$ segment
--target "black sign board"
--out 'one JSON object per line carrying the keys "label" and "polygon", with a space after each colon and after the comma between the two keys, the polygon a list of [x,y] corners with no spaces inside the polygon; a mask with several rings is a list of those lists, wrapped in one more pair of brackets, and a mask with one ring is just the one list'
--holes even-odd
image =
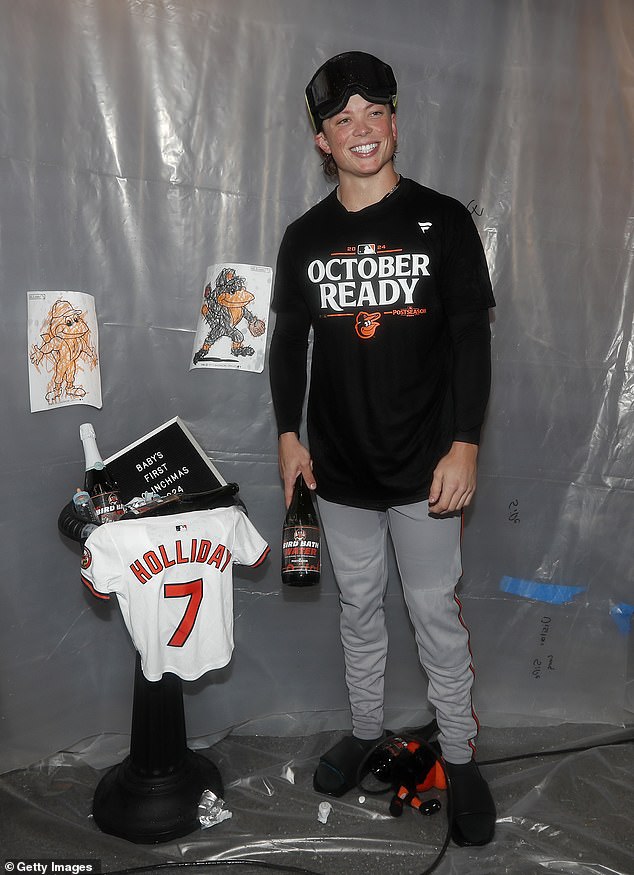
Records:
{"label": "black sign board", "polygon": [[226,481],[206,455],[184,423],[176,417],[105,460],[108,470],[117,482],[124,503],[147,492],[155,492],[162,496],[177,493],[197,493],[226,485]]}

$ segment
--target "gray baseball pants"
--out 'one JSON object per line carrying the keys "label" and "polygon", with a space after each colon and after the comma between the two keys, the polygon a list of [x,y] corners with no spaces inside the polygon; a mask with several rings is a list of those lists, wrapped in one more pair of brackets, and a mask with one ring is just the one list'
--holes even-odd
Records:
{"label": "gray baseball pants", "polygon": [[387,537],[389,532],[394,548],[406,605],[414,628],[419,657],[428,678],[428,700],[435,709],[441,748],[445,759],[455,764],[470,761],[478,728],[471,700],[473,674],[468,632],[462,621],[454,589],[461,575],[461,515],[439,518],[430,517],[427,501],[390,508],[384,512],[339,505],[319,498],[318,502],[324,533],[340,594],[340,627],[354,736],[364,739],[376,739],[383,731],[384,679],[388,642],[384,610],[384,600],[388,582]]}

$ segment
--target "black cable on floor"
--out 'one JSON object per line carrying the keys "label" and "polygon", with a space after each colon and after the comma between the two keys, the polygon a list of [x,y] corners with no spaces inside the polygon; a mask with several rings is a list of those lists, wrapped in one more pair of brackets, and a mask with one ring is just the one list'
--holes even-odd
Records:
{"label": "black cable on floor", "polygon": [[[296,873],[296,875],[325,875],[306,868],[252,860],[230,859],[228,860],[198,861],[181,861],[160,863],[111,871],[103,875],[137,875],[141,873],[172,869],[218,866],[256,866],[278,872]],[[478,766],[488,766],[544,757],[557,756],[597,749],[634,743],[634,736],[623,739],[540,752],[533,752],[493,759],[478,761]],[[451,784],[441,759],[433,748],[424,740],[419,737],[416,739],[426,745],[443,767],[447,783],[447,800],[446,804],[447,820],[447,828],[443,844],[435,859],[418,875],[432,875],[444,857],[451,839],[451,824],[453,816],[453,804]],[[377,795],[377,791],[362,789],[370,795]],[[415,733],[403,733],[400,737],[412,735],[416,738]]]}
{"label": "black cable on floor", "polygon": [[628,738],[611,741],[602,742],[566,748],[559,748],[551,751],[533,752],[486,760],[478,760],[478,766],[484,766],[502,764],[524,760],[544,757],[565,755],[573,753],[583,752],[591,750],[634,743],[634,735]]}
{"label": "black cable on floor", "polygon": [[[429,740],[438,729],[437,722],[433,720],[428,724],[418,730],[411,730],[396,734],[404,741],[415,741],[424,747],[441,766],[445,778],[446,788],[446,803],[447,825],[444,841],[436,857],[419,875],[431,875],[436,869],[444,857],[451,839],[451,831],[453,816],[453,796],[451,782],[444,763],[438,749],[436,749],[430,744]],[[384,743],[380,742],[368,753],[359,767],[357,778],[359,779],[365,765],[376,750]],[[369,795],[378,795],[393,789],[391,785],[383,790],[375,791],[363,786],[362,780],[358,780],[358,786]]]}
{"label": "black cable on floor", "polygon": [[138,875],[138,873],[153,872],[168,869],[174,869],[217,866],[255,866],[280,872],[297,873],[297,875],[324,875],[305,868],[264,862],[255,860],[235,859],[226,860],[198,861],[182,861],[158,863],[118,870],[112,870],[106,875]]}

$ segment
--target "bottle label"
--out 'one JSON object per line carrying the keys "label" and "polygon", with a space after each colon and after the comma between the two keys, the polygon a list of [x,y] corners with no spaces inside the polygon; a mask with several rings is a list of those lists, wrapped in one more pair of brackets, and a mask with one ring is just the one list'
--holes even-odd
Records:
{"label": "bottle label", "polygon": [[92,501],[100,524],[116,521],[125,513],[125,509],[120,499],[118,492],[112,491],[92,496]]}
{"label": "bottle label", "polygon": [[320,573],[320,534],[318,526],[287,526],[283,527],[282,550],[282,572]]}

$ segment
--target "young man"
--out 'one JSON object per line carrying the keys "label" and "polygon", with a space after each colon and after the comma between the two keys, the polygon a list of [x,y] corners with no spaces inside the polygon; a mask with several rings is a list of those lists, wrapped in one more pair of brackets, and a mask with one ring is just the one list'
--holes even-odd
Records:
{"label": "young man", "polygon": [[[454,591],[461,573],[461,514],[475,493],[478,444],[490,387],[490,336],[488,308],[495,305],[482,246],[469,211],[457,201],[399,176],[395,169],[397,87],[391,67],[363,52],[349,52],[333,57],[317,70],[305,92],[325,170],[338,174],[339,187],[287,229],[279,253],[273,299],[277,317],[270,353],[271,386],[279,434],[279,461],[287,505],[298,475],[316,492],[324,532],[340,594],[342,640],[354,732],[322,757],[313,782],[318,791],[339,796],[353,785],[358,765],[383,733],[384,675],[387,651],[384,599],[387,586],[387,535],[391,538],[422,664],[429,679],[428,698],[436,710],[440,745],[454,794],[453,839],[460,844],[485,844],[492,839],[496,813],[489,790],[473,759],[477,723],[471,705],[472,668],[469,642]],[[307,421],[309,449],[300,442],[299,433],[307,374],[307,344],[311,326],[314,334]]]}

